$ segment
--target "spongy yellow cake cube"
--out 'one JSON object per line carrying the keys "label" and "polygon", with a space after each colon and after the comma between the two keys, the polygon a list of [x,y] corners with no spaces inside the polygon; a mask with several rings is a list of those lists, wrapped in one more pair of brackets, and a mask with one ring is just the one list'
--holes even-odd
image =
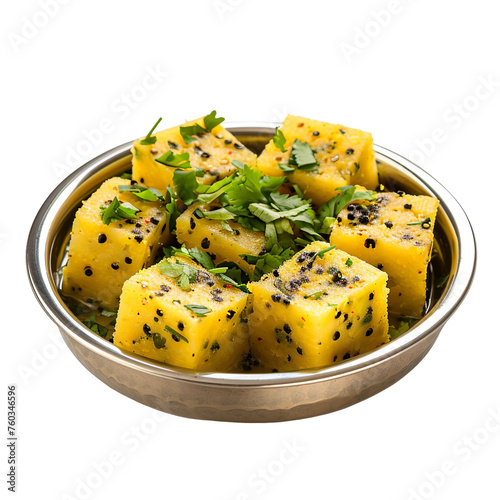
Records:
{"label": "spongy yellow cake cube", "polygon": [[263,277],[260,281],[248,284],[253,296],[253,310],[249,317],[251,353],[270,370],[286,371],[330,365],[369,351],[389,341],[388,330],[386,273],[340,250],[334,249],[322,254],[322,250],[328,249],[328,243],[316,242],[309,245],[273,272]]}
{"label": "spongy yellow cake cube", "polygon": [[226,285],[220,277],[209,272],[188,257],[171,257],[136,274],[125,283],[121,297],[114,336],[114,345],[146,357],[172,365],[207,371],[226,371],[234,368],[248,349],[248,329],[243,315],[248,295],[237,288]]}
{"label": "spongy yellow cake cube", "polygon": [[[63,293],[84,302],[109,309],[117,309],[123,283],[142,268],[152,264],[162,246],[167,244],[170,236],[169,227],[169,218],[163,201],[143,201],[130,192],[119,192],[119,185],[130,186],[131,180],[116,177],[107,180],[100,187],[82,206],[76,213],[71,233],[67,265],[63,270]],[[129,203],[139,210],[134,217],[110,223],[106,225],[101,218],[101,207],[107,208],[115,198],[121,203]]]}
{"label": "spongy yellow cake cube", "polygon": [[[291,183],[297,184],[307,197],[311,198],[315,205],[319,206],[332,198],[337,187],[355,184],[361,184],[370,189],[375,189],[378,184],[378,177],[373,146],[372,134],[351,128],[292,115],[288,115],[279,129],[284,137],[283,151],[271,139],[257,160],[257,166],[265,175],[276,176],[287,175]],[[306,143],[312,148],[317,164],[315,168],[301,169],[301,167],[290,168],[285,172],[279,165],[289,164],[293,146],[296,140]]]}
{"label": "spongy yellow cake cube", "polygon": [[176,167],[164,165],[156,160],[169,151],[175,154],[189,153],[190,167],[204,171],[204,177],[200,178],[199,183],[210,184],[233,173],[237,169],[230,163],[234,160],[238,160],[255,167],[256,155],[239,142],[230,132],[220,125],[215,126],[212,130],[198,133],[192,137],[194,141],[186,143],[181,133],[181,127],[189,127],[197,124],[204,128],[204,116],[179,126],[174,127],[155,133],[156,142],[152,144],[141,144],[142,139],[135,140],[131,150],[132,154],[132,175],[134,180],[165,192],[166,186],[172,185],[173,175]]}
{"label": "spongy yellow cake cube", "polygon": [[433,248],[433,232],[439,201],[429,196],[416,196],[399,193],[386,192],[378,194],[373,201],[356,201],[344,208],[332,226],[330,241],[339,248],[360,258],[386,272],[389,276],[388,285],[390,289],[389,304],[390,313],[417,318],[422,317],[426,296],[426,286],[427,270]]}

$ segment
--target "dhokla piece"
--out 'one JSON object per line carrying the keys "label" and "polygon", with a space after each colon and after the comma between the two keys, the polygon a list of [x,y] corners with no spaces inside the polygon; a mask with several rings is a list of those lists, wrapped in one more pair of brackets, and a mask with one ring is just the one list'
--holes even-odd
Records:
{"label": "dhokla piece", "polygon": [[426,298],[426,286],[427,270],[433,247],[433,233],[439,200],[428,196],[415,196],[402,193],[385,192],[378,195],[374,201],[355,201],[343,209],[332,226],[330,241],[339,248],[387,272],[389,278],[388,285],[390,289],[389,302],[389,311],[394,314],[416,318],[422,317]]}
{"label": "dhokla piece", "polygon": [[254,266],[249,264],[239,256],[243,254],[258,256],[265,250],[265,237],[264,232],[244,228],[240,224],[233,221],[223,221],[210,219],[202,216],[200,212],[208,212],[211,208],[215,209],[220,208],[216,205],[211,205],[196,203],[188,208],[176,221],[176,234],[179,242],[185,244],[187,248],[196,247],[210,254],[213,261],[217,264],[224,262],[233,262],[248,274],[252,273]]}
{"label": "dhokla piece", "polygon": [[[119,192],[119,185],[130,186],[131,180],[116,177],[107,180],[91,196],[76,213],[71,233],[67,265],[63,270],[63,293],[86,303],[114,310],[118,308],[119,298],[123,283],[142,268],[154,263],[158,251],[169,242],[170,234],[168,227],[169,218],[163,201],[143,201],[130,192]],[[133,217],[110,223],[106,225],[101,218],[101,207],[108,207],[115,198],[121,203],[129,203],[140,211]]]}
{"label": "dhokla piece", "polygon": [[189,258],[171,257],[136,274],[125,283],[121,297],[114,336],[114,345],[146,357],[175,366],[206,371],[226,371],[234,368],[248,349],[248,330],[246,322],[242,319],[248,295],[237,288],[228,286],[217,276],[212,274]]}
{"label": "dhokla piece", "polygon": [[[365,132],[351,128],[296,116],[288,115],[279,130],[283,133],[285,141],[283,146],[284,152],[271,139],[257,160],[257,166],[265,175],[278,176],[286,175],[292,184],[297,184],[307,197],[311,198],[315,205],[319,206],[331,199],[336,188],[354,184],[361,184],[370,189],[375,189],[378,184],[378,176],[373,145],[373,139],[370,133]],[[285,172],[279,164],[289,165],[293,145],[296,139],[311,146],[317,163],[317,167],[304,169],[299,166]]]}
{"label": "dhokla piece", "polygon": [[174,154],[189,153],[189,161],[192,168],[203,170],[205,174],[198,182],[205,184],[210,184],[233,173],[237,169],[230,163],[234,160],[239,160],[251,166],[256,166],[256,155],[239,142],[231,133],[220,125],[215,126],[211,131],[200,132],[194,136],[192,142],[186,143],[181,134],[181,128],[193,126],[197,124],[205,128],[203,117],[175,127],[155,133],[156,142],[152,144],[141,144],[141,138],[135,141],[131,150],[132,154],[132,176],[136,181],[164,192],[166,187],[172,185],[173,175],[176,167],[168,166],[155,161],[170,150]]}
{"label": "dhokla piece", "polygon": [[322,250],[329,249],[326,242],[313,242],[272,273],[265,276],[259,281],[248,284],[253,296],[253,310],[249,316],[250,340],[251,353],[265,366],[272,370],[287,371],[324,366],[339,362],[372,350],[389,341],[388,329],[386,273],[338,249],[334,249],[322,254]]}

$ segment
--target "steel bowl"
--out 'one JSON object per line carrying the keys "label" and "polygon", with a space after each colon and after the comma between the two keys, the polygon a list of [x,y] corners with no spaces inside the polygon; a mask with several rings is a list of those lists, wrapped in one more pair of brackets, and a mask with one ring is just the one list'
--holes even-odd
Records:
{"label": "steel bowl", "polygon": [[[43,204],[33,223],[27,244],[27,269],[32,288],[41,306],[58,327],[64,340],[77,359],[93,374],[110,387],[139,402],[162,411],[191,418],[239,422],[274,422],[305,418],[340,410],[374,395],[398,381],[418,364],[431,348],[444,325],[460,304],[471,286],[475,270],[476,250],[474,235],[469,220],[460,205],[445,188],[421,168],[383,147],[375,146],[381,182],[393,189],[402,189],[409,193],[432,195],[441,201],[435,229],[436,238],[442,259],[442,272],[450,275],[445,288],[431,287],[433,293],[426,315],[409,331],[376,350],[333,366],[283,373],[224,373],[200,372],[166,365],[123,350],[96,335],[77,320],[62,299],[56,285],[56,273],[66,246],[73,217],[82,200],[86,198],[106,179],[131,168],[130,142],[113,149],[88,162],[61,182]],[[243,123],[227,127],[237,138],[258,153],[274,133],[275,123]]]}

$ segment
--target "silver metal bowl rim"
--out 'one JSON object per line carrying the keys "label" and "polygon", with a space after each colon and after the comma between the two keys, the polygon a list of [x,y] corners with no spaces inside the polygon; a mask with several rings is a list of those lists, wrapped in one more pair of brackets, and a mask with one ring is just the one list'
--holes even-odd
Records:
{"label": "silver metal bowl rim", "polygon": [[[232,373],[202,372],[170,366],[142,357],[121,349],[94,334],[75,318],[58,295],[53,278],[49,271],[49,259],[51,248],[48,248],[48,235],[55,216],[66,198],[80,184],[91,177],[102,168],[130,154],[133,140],[114,148],[89,161],[69,175],[56,187],[43,204],[34,220],[27,240],[26,261],[29,280],[34,293],[41,306],[58,327],[77,342],[114,362],[164,378],[179,379],[194,383],[240,386],[253,386],[294,385],[345,376],[387,361],[442,327],[464,299],[472,283],[476,266],[476,243],[470,222],[461,206],[448,190],[429,174],[415,164],[386,148],[374,145],[376,153],[396,163],[405,170],[405,174],[423,183],[440,201],[441,209],[445,211],[455,231],[458,243],[458,255],[457,270],[439,301],[418,324],[405,334],[376,350],[336,365],[320,368],[278,373]],[[232,133],[271,134],[279,123],[261,122],[237,122],[226,125]]]}

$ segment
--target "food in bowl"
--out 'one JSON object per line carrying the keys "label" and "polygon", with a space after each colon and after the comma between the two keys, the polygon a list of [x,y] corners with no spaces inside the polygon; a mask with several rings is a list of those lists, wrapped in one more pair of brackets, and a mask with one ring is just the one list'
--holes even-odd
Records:
{"label": "food in bowl", "polygon": [[[69,246],[67,267],[63,270],[63,291],[84,323],[95,332],[131,352],[172,365],[206,371],[290,371],[338,363],[385,344],[423,316],[426,297],[426,277],[433,244],[433,229],[439,202],[434,197],[392,193],[379,184],[371,134],[346,127],[289,115],[258,158],[222,126],[214,111],[201,119],[154,134],[155,127],[132,147],[132,172],[105,182],[77,212]],[[81,224],[86,213],[90,222]]]}

